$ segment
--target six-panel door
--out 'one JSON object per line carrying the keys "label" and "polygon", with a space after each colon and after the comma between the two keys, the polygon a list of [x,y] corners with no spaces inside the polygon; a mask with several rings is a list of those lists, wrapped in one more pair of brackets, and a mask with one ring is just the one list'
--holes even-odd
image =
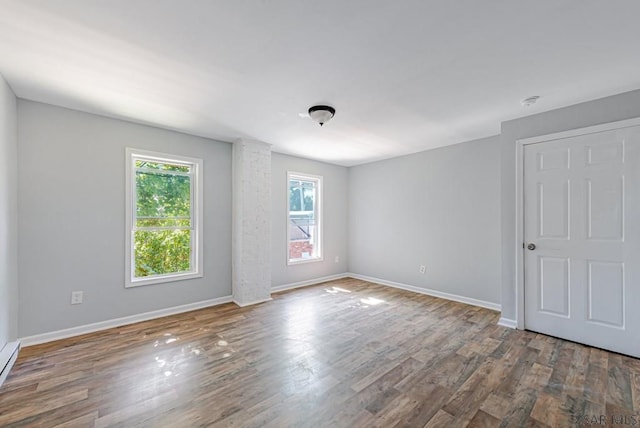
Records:
{"label": "six-panel door", "polygon": [[640,356],[640,126],[632,127],[532,144],[524,146],[524,233],[526,244],[535,244],[535,250],[524,249],[525,289],[525,328],[629,355]]}

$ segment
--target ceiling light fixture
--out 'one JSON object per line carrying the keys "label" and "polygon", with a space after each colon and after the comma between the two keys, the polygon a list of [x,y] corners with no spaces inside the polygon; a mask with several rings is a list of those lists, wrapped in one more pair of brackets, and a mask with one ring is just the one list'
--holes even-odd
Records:
{"label": "ceiling light fixture", "polygon": [[335,113],[335,109],[333,107],[325,105],[317,105],[309,108],[308,113],[311,118],[322,126],[327,122],[333,117]]}
{"label": "ceiling light fixture", "polygon": [[521,100],[521,105],[528,107],[534,104],[539,100],[540,96],[532,96]]}

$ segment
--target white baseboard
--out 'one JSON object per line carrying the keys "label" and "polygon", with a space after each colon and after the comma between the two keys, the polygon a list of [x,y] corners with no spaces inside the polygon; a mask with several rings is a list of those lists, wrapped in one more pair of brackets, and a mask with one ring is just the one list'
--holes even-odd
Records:
{"label": "white baseboard", "polygon": [[0,351],[0,387],[2,386],[15,362],[17,359],[20,348],[21,342],[17,341],[6,343]]}
{"label": "white baseboard", "polygon": [[204,308],[232,302],[232,296],[226,296],[197,302],[158,310],[104,321],[89,324],[56,331],[24,337],[19,340],[23,346],[28,346],[45,343],[53,341],[107,329],[163,317],[182,313]]}
{"label": "white baseboard", "polygon": [[336,280],[346,278],[351,275],[347,273],[340,273],[342,274],[337,274],[303,281],[276,286],[271,288],[271,293],[276,293],[288,290],[317,284],[333,280]]}
{"label": "white baseboard", "polygon": [[514,329],[518,328],[517,327],[517,323],[516,320],[509,319],[507,318],[501,317],[498,322],[498,325],[509,328]]}
{"label": "white baseboard", "polygon": [[248,302],[245,302],[241,303],[234,299],[233,298],[233,303],[240,307],[245,307],[262,303],[267,302],[272,300],[272,298],[270,297],[265,299]]}
{"label": "white baseboard", "polygon": [[501,311],[501,305],[496,303],[476,299],[439,291],[430,289],[423,288],[401,283],[381,279],[357,274],[349,273],[347,276],[354,278],[387,286],[414,292],[453,301],[481,307],[497,311]]}
{"label": "white baseboard", "polygon": [[[19,339],[21,346],[30,346],[67,338],[134,323],[163,317],[232,302],[242,307],[265,302],[271,300],[271,298],[259,301],[240,304],[234,300],[232,295],[218,298],[124,317],[51,332],[24,337]],[[313,285],[329,281],[347,278],[353,278],[440,298],[481,307],[493,310],[500,311],[502,307],[498,304],[439,291],[352,273],[342,273],[303,281],[276,286],[271,288],[272,293]],[[517,328],[514,320],[501,318],[498,324],[511,328]]]}

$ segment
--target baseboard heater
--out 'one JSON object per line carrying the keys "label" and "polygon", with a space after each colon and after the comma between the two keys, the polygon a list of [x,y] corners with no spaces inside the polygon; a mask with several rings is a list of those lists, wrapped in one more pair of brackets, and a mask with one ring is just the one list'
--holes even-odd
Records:
{"label": "baseboard heater", "polygon": [[18,356],[20,345],[20,341],[14,341],[6,344],[0,351],[0,389],[8,376],[9,372],[13,366]]}

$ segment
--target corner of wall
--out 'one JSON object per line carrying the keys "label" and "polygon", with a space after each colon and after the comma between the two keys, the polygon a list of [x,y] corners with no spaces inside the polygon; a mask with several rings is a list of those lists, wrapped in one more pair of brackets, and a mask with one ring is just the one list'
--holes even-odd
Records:
{"label": "corner of wall", "polygon": [[3,256],[0,260],[0,348],[17,337],[18,278],[17,245],[18,214],[17,207],[17,158],[18,154],[17,139],[17,99],[13,91],[0,74],[0,235],[7,237],[0,242],[3,247],[0,252]]}

